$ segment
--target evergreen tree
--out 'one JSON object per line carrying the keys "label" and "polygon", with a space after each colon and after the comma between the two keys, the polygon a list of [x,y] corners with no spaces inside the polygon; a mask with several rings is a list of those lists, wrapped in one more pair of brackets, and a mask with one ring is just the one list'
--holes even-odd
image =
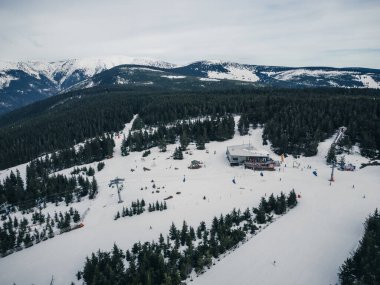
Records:
{"label": "evergreen tree", "polygon": [[182,160],[183,158],[183,156],[181,148],[177,147],[176,148],[173,155],[173,159],[178,160]]}
{"label": "evergreen tree", "polygon": [[99,162],[97,165],[97,170],[100,171],[104,168],[105,164],[104,162]]}
{"label": "evergreen tree", "polygon": [[238,125],[238,130],[241,136],[246,135],[248,134],[249,128],[249,120],[247,115],[246,114],[242,114],[239,120]]}
{"label": "evergreen tree", "polygon": [[205,148],[205,139],[203,135],[204,134],[200,135],[199,135],[196,141],[196,148],[199,150],[204,150]]}
{"label": "evergreen tree", "polygon": [[161,138],[159,141],[159,148],[160,152],[166,152],[167,148],[167,146],[166,142],[164,138]]}
{"label": "evergreen tree", "polygon": [[183,131],[180,137],[180,149],[184,152],[189,144],[189,139],[186,132],[185,130],[184,133]]}
{"label": "evergreen tree", "polygon": [[[124,135],[121,145],[121,152],[122,156],[126,156],[129,155],[129,143],[125,137]],[[130,137],[130,132],[129,134],[129,139]]]}
{"label": "evergreen tree", "polygon": [[134,121],[132,125],[132,130],[141,130],[145,126],[143,121],[140,116],[137,116]]}
{"label": "evergreen tree", "polygon": [[341,284],[378,284],[380,279],[380,250],[379,252],[380,244],[380,216],[377,209],[365,222],[365,231],[357,249],[344,263],[341,267],[338,275]]}
{"label": "evergreen tree", "polygon": [[332,144],[327,154],[326,158],[326,162],[329,164],[335,163],[337,160],[335,152],[335,144]]}
{"label": "evergreen tree", "polygon": [[297,198],[296,194],[294,190],[292,190],[289,194],[289,195],[287,199],[287,206],[290,208],[292,208],[297,205]]}

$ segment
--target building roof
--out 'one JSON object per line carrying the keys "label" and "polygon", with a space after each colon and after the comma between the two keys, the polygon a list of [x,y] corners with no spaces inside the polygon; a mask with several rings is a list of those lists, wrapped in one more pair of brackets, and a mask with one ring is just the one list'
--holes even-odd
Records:
{"label": "building roof", "polygon": [[227,148],[228,152],[233,156],[255,157],[265,157],[269,156],[269,153],[267,151],[263,150],[259,150],[257,149],[253,146],[249,144],[242,144],[244,145],[228,146]]}

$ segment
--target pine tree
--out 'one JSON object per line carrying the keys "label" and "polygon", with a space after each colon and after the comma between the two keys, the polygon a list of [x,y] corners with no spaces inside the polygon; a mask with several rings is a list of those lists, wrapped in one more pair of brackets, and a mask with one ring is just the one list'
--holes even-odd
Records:
{"label": "pine tree", "polygon": [[132,130],[141,130],[145,126],[143,121],[140,116],[137,116],[134,121],[132,125]]}
{"label": "pine tree", "polygon": [[176,148],[173,155],[173,159],[178,160],[182,160],[183,158],[183,156],[181,148],[177,147]]}
{"label": "pine tree", "polygon": [[[129,143],[127,139],[125,138],[125,134],[124,136],[121,144],[121,152],[122,156],[126,156],[129,155]],[[129,133],[129,137],[130,139],[130,135]]]}
{"label": "pine tree", "polygon": [[203,135],[199,135],[197,138],[196,143],[196,148],[199,150],[204,150],[205,148],[205,139]]}
{"label": "pine tree", "polygon": [[169,236],[171,240],[175,240],[178,236],[178,232],[176,227],[175,226],[173,222],[169,230]]}
{"label": "pine tree", "polygon": [[73,220],[75,223],[79,222],[80,218],[79,212],[76,210],[74,211]]}
{"label": "pine tree", "polygon": [[256,215],[256,220],[258,224],[264,224],[266,221],[266,216],[265,212],[263,208],[259,208]]}
{"label": "pine tree", "polygon": [[180,149],[184,152],[189,144],[189,139],[187,134],[185,130],[181,135],[180,138]]}
{"label": "pine tree", "polygon": [[272,193],[269,198],[268,201],[268,207],[270,210],[270,212],[274,211],[276,206],[276,200],[273,194],[274,193]]}
{"label": "pine tree", "polygon": [[167,146],[166,142],[164,138],[161,138],[159,141],[158,145],[160,152],[166,152],[167,150]]}
{"label": "pine tree", "polygon": [[248,116],[246,114],[242,114],[239,120],[238,125],[238,130],[241,136],[247,135],[249,130],[249,123]]}
{"label": "pine tree", "polygon": [[86,174],[89,176],[94,176],[95,172],[94,168],[93,168],[90,166]]}
{"label": "pine tree", "polygon": [[185,244],[188,232],[188,227],[186,221],[183,221],[182,229],[180,235],[180,239],[182,247]]}
{"label": "pine tree", "polygon": [[98,172],[102,170],[104,168],[105,164],[104,162],[100,162],[97,164],[97,168]]}
{"label": "pine tree", "polygon": [[335,163],[337,160],[335,150],[335,144],[332,144],[327,154],[326,158],[326,162],[329,164]]}
{"label": "pine tree", "polygon": [[292,208],[297,205],[297,198],[296,194],[294,190],[292,190],[289,194],[289,195],[287,199],[287,206],[290,208]]}

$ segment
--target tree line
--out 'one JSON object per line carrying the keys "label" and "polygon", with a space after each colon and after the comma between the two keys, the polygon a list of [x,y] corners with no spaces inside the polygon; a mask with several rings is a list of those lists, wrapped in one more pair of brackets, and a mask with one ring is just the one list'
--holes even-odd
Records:
{"label": "tree line", "polygon": [[4,179],[3,183],[0,182],[0,204],[7,208],[7,212],[12,211],[28,209],[37,206],[42,202],[47,203],[49,202],[57,204],[64,201],[67,205],[75,201],[80,201],[82,197],[88,196],[92,200],[97,193],[98,189],[97,181],[92,177],[92,181],[81,175],[73,175],[69,178],[61,174],[55,175],[49,175],[48,170],[41,166],[35,161],[27,165],[26,174],[26,184],[23,180],[18,170],[16,170],[16,175],[12,170],[9,176]]}
{"label": "tree line", "polygon": [[340,268],[339,279],[342,285],[365,284],[380,284],[380,215],[377,209],[366,219],[364,227],[365,229],[364,234],[359,244],[359,246],[351,256],[344,263]]}
{"label": "tree line", "polygon": [[[139,123],[140,130],[135,127],[135,130],[129,132],[127,138],[123,138],[121,149],[122,155],[127,155],[131,151],[142,151],[153,147],[158,146],[162,152],[166,151],[166,144],[174,144],[179,139],[182,151],[186,149],[190,142],[195,142],[198,149],[204,149],[207,142],[212,141],[222,141],[233,138],[234,134],[235,123],[233,117],[230,115],[225,115],[223,116],[215,116],[207,117],[202,120],[199,119],[194,121],[178,121],[173,125],[167,126],[163,124],[159,125],[156,130],[149,131],[144,124]],[[139,118],[138,121],[143,122]]]}
{"label": "tree line", "polygon": [[79,145],[77,149],[74,147],[68,148],[55,152],[50,155],[46,155],[33,161],[37,168],[45,170],[49,174],[68,168],[78,165],[81,165],[103,160],[107,158],[111,158],[113,155],[113,151],[115,144],[113,138],[109,135],[104,135],[101,137],[97,137],[91,140],[87,140],[83,145]]}
{"label": "tree line", "polygon": [[[214,261],[227,251],[231,250],[246,239],[248,234],[253,235],[261,225],[271,221],[276,207],[279,215],[298,204],[296,195],[293,190],[287,197],[283,193],[277,197],[273,197],[276,204],[284,206],[277,206],[273,209],[270,201],[263,197],[259,208],[247,209],[243,212],[235,209],[230,213],[213,218],[211,226],[207,228],[206,223],[202,221],[196,229],[189,226],[185,220],[179,230],[173,223],[166,238],[161,234],[157,241],[134,244],[131,249],[124,251],[114,245],[113,250],[109,252],[99,251],[86,258],[83,270],[77,273],[77,279],[83,279],[84,284],[142,284],[146,285],[157,284],[179,284],[190,276],[194,270],[198,275],[214,264]],[[254,213],[263,211],[265,218],[261,219]]]}
{"label": "tree line", "polygon": [[[117,211],[116,216],[115,214],[114,220],[116,220],[122,217],[130,217],[135,215],[139,215],[145,212],[146,210],[146,204],[144,199],[140,200],[142,201],[139,200],[132,202],[130,207],[123,207],[121,211]],[[164,203],[156,201],[156,203],[149,203],[148,206],[148,212],[158,211],[162,211],[167,210],[167,205],[165,200]]]}
{"label": "tree line", "polygon": [[253,126],[264,126],[264,141],[270,141],[276,152],[311,155],[315,155],[317,143],[329,136],[340,126],[348,127],[347,134],[351,144],[359,143],[363,154],[367,156],[376,156],[380,146],[380,116],[379,91],[364,89],[359,90],[331,88],[309,89],[275,89],[267,88],[223,90],[218,91],[212,90],[201,92],[161,92],[147,91],[135,92],[120,88],[110,90],[100,91],[96,89],[85,91],[91,95],[82,96],[83,91],[73,92],[38,104],[7,115],[5,122],[0,129],[0,169],[2,169],[29,161],[42,154],[70,147],[79,142],[110,132],[117,132],[123,129],[125,123],[130,121],[135,113],[149,126],[157,126],[191,118],[209,116],[223,116],[229,114],[245,114],[249,123]]}
{"label": "tree line", "polygon": [[34,244],[39,243],[55,236],[55,232],[62,233],[72,229],[72,223],[77,224],[80,220],[80,215],[78,211],[72,208],[64,213],[60,212],[59,213],[55,212],[52,218],[49,213],[46,215],[41,212],[42,208],[41,206],[40,210],[33,211],[32,214],[31,221],[24,217],[19,220],[15,215],[13,219],[8,215],[8,219],[4,216],[2,216],[3,223],[0,227],[0,256],[4,257],[12,253],[34,245]]}

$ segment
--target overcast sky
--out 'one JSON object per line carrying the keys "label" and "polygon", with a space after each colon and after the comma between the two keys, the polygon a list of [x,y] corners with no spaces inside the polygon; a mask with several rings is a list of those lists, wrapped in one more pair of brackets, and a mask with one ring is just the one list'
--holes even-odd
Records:
{"label": "overcast sky", "polygon": [[184,63],[204,59],[218,59],[252,64],[298,66],[358,66],[380,68],[380,0],[209,0],[135,0],[0,0],[0,60],[53,60],[110,55],[122,55],[160,59],[175,63]]}

